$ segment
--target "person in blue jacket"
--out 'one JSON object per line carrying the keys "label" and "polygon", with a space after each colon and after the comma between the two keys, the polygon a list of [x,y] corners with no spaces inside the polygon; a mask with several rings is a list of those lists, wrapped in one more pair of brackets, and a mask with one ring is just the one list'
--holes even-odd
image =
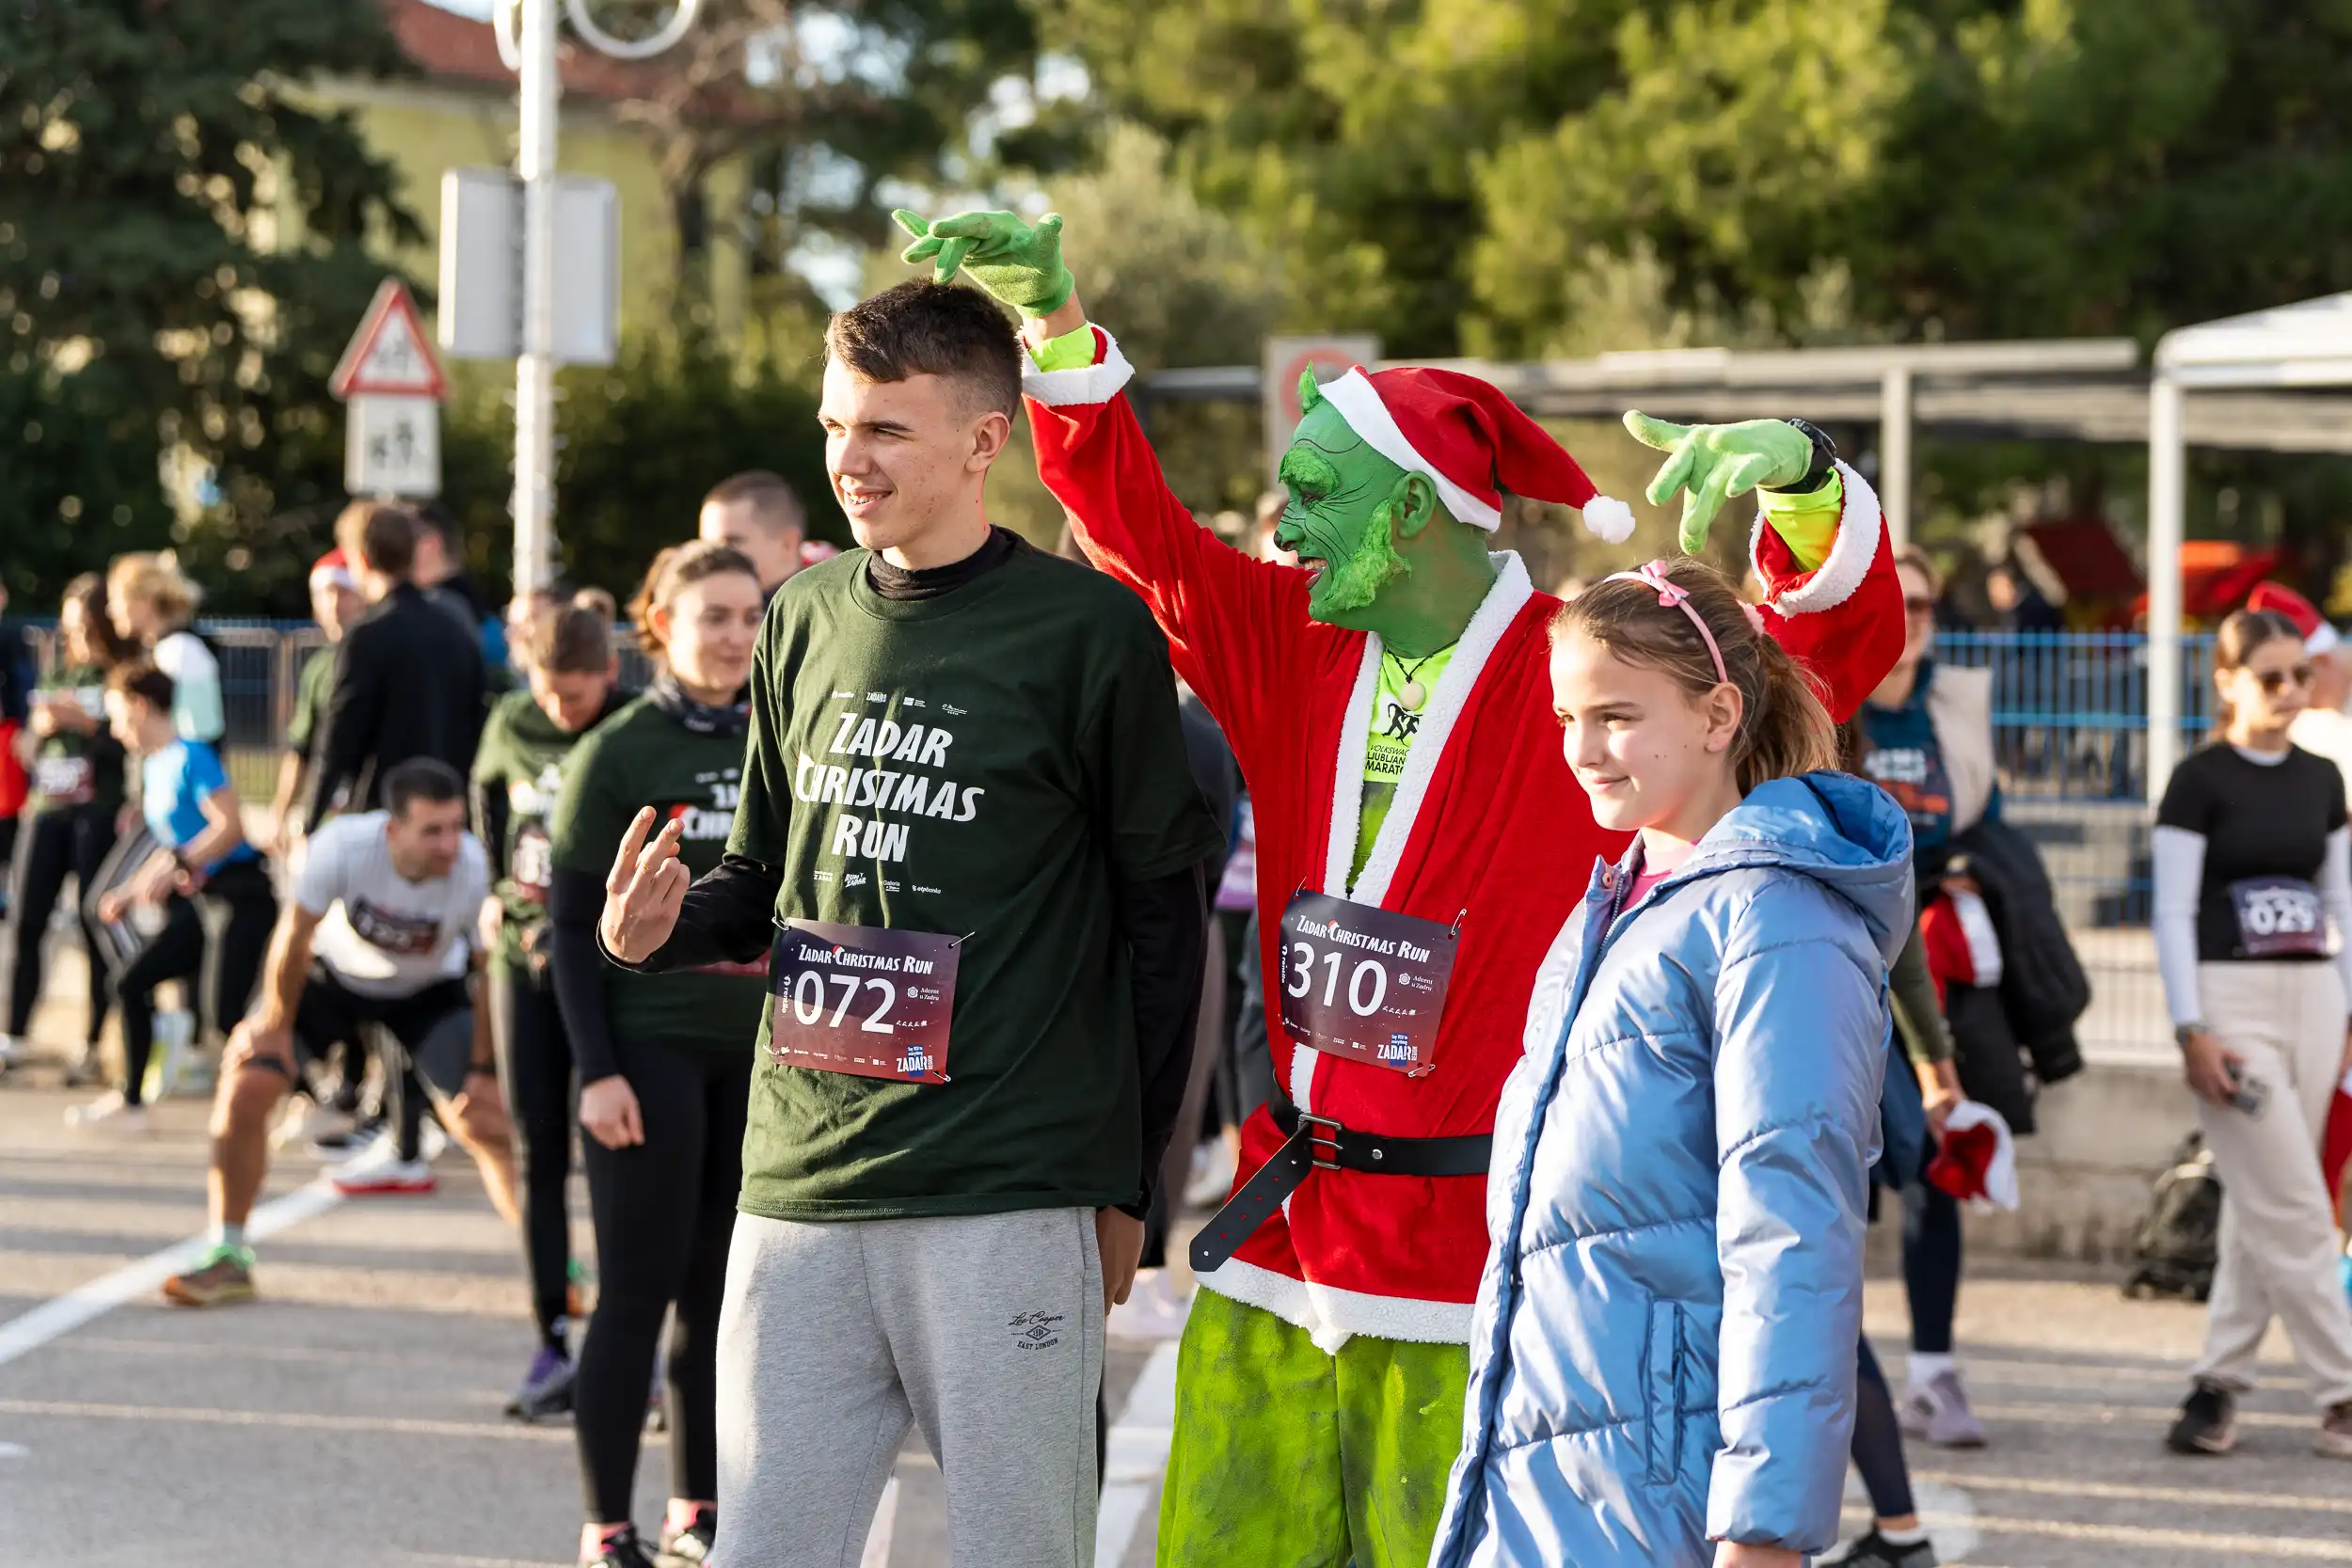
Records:
{"label": "person in blue jacket", "polygon": [[1854,1410],[1867,1172],[1878,1151],[1889,1025],[1884,977],[1912,925],[1911,834],[1903,814],[1880,789],[1837,771],[1834,725],[1804,675],[1713,567],[1686,559],[1609,578],[1558,613],[1549,669],[1567,756],[1603,828],[1639,831],[1618,864],[1597,863],[1587,895],[1554,942],[1534,989],[1522,1059],[1500,1101],[1488,1192],[1489,1253],[1474,1314],[1464,1449],[1454,1465],[1431,1568],[1793,1568],[1835,1544]]}

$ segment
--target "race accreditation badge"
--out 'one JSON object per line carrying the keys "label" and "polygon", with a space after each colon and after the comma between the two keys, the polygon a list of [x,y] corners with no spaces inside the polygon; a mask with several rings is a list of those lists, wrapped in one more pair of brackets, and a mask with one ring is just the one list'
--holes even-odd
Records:
{"label": "race accreditation badge", "polygon": [[1280,924],[1279,988],[1281,1022],[1293,1042],[1417,1077],[1433,1070],[1438,1032],[1455,954],[1456,929],[1324,894],[1300,892],[1290,902]]}
{"label": "race accreditation badge", "polygon": [[770,966],[771,1006],[770,1055],[780,1064],[905,1082],[936,1085],[949,1082],[946,1069],[961,939],[918,931],[793,920],[780,922]]}

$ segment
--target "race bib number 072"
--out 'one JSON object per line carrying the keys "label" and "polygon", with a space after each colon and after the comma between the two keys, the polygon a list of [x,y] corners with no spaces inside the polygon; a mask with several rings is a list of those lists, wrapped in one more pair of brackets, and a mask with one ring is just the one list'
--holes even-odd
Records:
{"label": "race bib number 072", "polygon": [[770,1056],[781,1064],[897,1081],[936,1085],[949,1082],[946,1071],[960,939],[916,931],[794,920],[779,923],[770,967],[771,1016]]}
{"label": "race bib number 072", "polygon": [[1283,1030],[1295,1043],[1415,1076],[1434,1070],[1438,1031],[1455,955],[1456,932],[1444,925],[1321,894],[1300,893],[1294,897],[1281,919],[1279,991]]}

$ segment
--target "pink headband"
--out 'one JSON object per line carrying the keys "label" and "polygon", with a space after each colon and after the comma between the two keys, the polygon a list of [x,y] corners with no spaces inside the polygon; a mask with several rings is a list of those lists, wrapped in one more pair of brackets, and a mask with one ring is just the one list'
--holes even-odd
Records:
{"label": "pink headband", "polygon": [[[1626,580],[1638,581],[1657,591],[1661,608],[1678,608],[1688,616],[1708,648],[1719,683],[1729,684],[1726,667],[1716,639],[1701,614],[1690,602],[1689,591],[1672,582],[1665,575],[1667,562],[1661,559],[1650,561],[1638,569],[1612,574],[1605,581]],[[1761,630],[1761,617],[1755,608],[1742,601],[1742,608],[1752,623]]]}

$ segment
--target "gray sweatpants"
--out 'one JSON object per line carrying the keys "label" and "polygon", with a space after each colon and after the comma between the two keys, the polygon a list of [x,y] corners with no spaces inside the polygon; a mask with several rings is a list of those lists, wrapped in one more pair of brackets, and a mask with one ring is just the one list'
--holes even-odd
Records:
{"label": "gray sweatpants", "polygon": [[1088,1568],[1092,1563],[1097,1503],[1095,1422],[1104,1348],[1102,1277],[1092,1211],[1069,1208],[983,1216],[802,1224],[739,1214],[731,1246],[718,1347],[718,1553],[722,1568],[857,1568],[877,1504],[911,1422],[919,1426],[944,1474],[953,1568]]}

